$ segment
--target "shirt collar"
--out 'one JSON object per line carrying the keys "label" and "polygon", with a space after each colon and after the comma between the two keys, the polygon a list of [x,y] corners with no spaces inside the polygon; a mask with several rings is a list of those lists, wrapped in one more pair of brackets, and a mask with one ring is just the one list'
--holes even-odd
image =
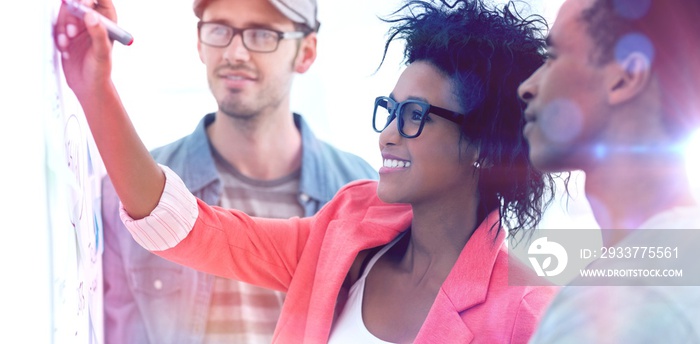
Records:
{"label": "shirt collar", "polygon": [[[195,193],[210,184],[220,180],[211,151],[210,142],[205,129],[215,120],[215,113],[209,113],[201,120],[191,135],[186,138],[184,159],[183,180],[186,180],[191,191]],[[325,181],[326,175],[323,171],[323,163],[322,159],[323,143],[315,137],[308,125],[299,114],[294,113],[294,122],[300,132],[302,141],[302,158],[300,184],[300,192],[314,199],[325,202],[332,198],[335,192],[328,187],[328,183]]]}
{"label": "shirt collar", "polygon": [[184,150],[183,158],[180,162],[182,165],[182,178],[186,183],[191,192],[196,193],[212,183],[219,181],[219,177],[211,151],[210,142],[205,129],[215,120],[215,113],[209,113],[199,123],[191,135],[185,137],[183,146]]}
{"label": "shirt collar", "polygon": [[324,173],[324,164],[322,159],[322,155],[324,150],[324,143],[317,139],[307,124],[301,116],[295,113],[294,116],[294,121],[301,134],[302,142],[302,157],[300,187],[300,192],[323,203],[329,201],[334,195],[336,190],[330,187],[330,183],[327,180],[327,173]]}

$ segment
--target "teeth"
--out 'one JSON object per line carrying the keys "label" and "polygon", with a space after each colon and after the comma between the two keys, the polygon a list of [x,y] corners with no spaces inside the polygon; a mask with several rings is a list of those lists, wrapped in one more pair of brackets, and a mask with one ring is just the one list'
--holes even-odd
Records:
{"label": "teeth", "polygon": [[229,76],[226,78],[230,79],[235,80],[243,80],[244,78],[240,76]]}
{"label": "teeth", "polygon": [[408,161],[403,161],[391,159],[385,159],[384,162],[384,167],[397,168],[395,167],[404,168],[410,167],[411,163]]}

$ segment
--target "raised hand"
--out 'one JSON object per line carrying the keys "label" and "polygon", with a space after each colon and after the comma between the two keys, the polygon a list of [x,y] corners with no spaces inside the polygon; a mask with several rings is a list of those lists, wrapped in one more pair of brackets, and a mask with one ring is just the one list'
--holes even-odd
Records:
{"label": "raised hand", "polygon": [[94,8],[94,12],[87,12],[83,18],[77,17],[69,12],[66,1],[81,1],[79,0],[63,0],[54,28],[54,34],[56,45],[61,53],[63,69],[67,83],[82,103],[88,100],[93,96],[92,92],[111,86],[111,69],[112,65],[111,54],[112,44],[109,39],[106,30],[94,13],[98,13],[116,22],[116,14],[111,0],[101,0],[97,3],[82,1],[87,7]]}
{"label": "raised hand", "polygon": [[[158,203],[165,183],[165,176],[141,141],[126,112],[111,79],[112,45],[105,27],[92,10],[79,19],[69,12],[66,2],[72,0],[63,0],[54,29],[56,44],[62,56],[63,71],[68,85],[77,96],[107,171],[126,210],[131,216],[138,219],[148,215]],[[90,7],[112,21],[117,18],[111,0],[100,0],[97,4],[90,3]]]}

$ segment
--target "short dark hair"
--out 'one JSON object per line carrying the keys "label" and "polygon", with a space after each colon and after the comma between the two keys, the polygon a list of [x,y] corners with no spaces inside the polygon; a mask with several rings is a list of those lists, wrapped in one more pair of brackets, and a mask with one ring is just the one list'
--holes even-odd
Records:
{"label": "short dark hair", "polygon": [[534,228],[539,222],[545,207],[554,197],[552,177],[536,170],[529,161],[528,146],[522,134],[524,105],[518,97],[516,88],[543,63],[545,21],[541,16],[521,17],[513,2],[497,7],[487,7],[482,0],[458,0],[451,4],[446,1],[425,1],[415,0],[408,2],[391,17],[382,20],[393,24],[384,51],[385,57],[392,40],[405,39],[404,59],[408,65],[419,60],[430,63],[451,79],[457,98],[470,119],[461,126],[461,140],[466,139],[480,150],[479,162],[482,167],[479,179],[480,203],[478,213],[480,222],[492,211],[499,209],[501,226],[507,227],[512,236],[520,230]]}
{"label": "short dark hair", "polygon": [[[602,64],[625,58],[628,53],[640,50],[650,57],[652,70],[658,77],[660,82],[666,127],[675,138],[682,139],[700,125],[700,29],[700,0],[597,0],[581,13],[581,19],[587,26],[586,30],[596,47],[591,57],[595,63]],[[633,47],[619,43],[632,36],[637,37],[637,44]]]}

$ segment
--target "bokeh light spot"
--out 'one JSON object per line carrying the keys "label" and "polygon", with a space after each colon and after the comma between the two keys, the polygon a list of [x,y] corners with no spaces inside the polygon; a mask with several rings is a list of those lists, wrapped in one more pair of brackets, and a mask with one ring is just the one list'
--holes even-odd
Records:
{"label": "bokeh light spot", "polygon": [[614,7],[617,13],[622,17],[629,19],[639,19],[648,13],[651,6],[651,0],[614,0]]}
{"label": "bokeh light spot", "polygon": [[617,63],[621,63],[632,53],[637,52],[642,54],[647,57],[650,66],[652,65],[655,57],[655,50],[652,43],[645,35],[638,33],[629,33],[620,38],[615,48],[615,56]]}
{"label": "bokeh light spot", "polygon": [[579,106],[572,101],[564,98],[560,98],[551,102],[544,108],[540,118],[542,131],[552,142],[561,143],[570,142],[579,135],[583,124],[582,112]]}

